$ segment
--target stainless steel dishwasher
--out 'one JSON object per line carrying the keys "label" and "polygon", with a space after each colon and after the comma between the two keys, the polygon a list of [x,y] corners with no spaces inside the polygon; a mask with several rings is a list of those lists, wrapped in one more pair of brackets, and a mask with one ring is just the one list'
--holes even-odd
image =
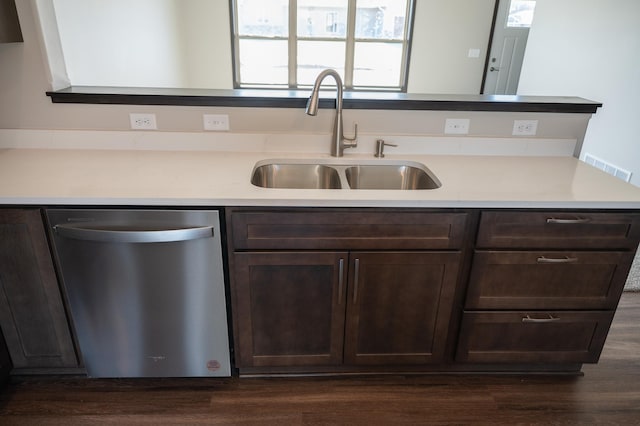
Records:
{"label": "stainless steel dishwasher", "polygon": [[92,377],[181,377],[230,376],[230,360],[219,217],[218,211],[153,210],[48,209],[47,214],[54,237],[54,244],[80,348],[88,375]]}

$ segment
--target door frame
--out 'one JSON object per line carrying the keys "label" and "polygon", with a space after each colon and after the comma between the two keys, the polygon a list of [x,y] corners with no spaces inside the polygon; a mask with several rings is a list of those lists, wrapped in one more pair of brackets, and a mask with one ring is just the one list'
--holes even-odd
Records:
{"label": "door frame", "polygon": [[481,85],[480,90],[480,94],[484,94],[485,86],[486,82],[487,72],[489,65],[491,53],[491,49],[493,42],[494,36],[497,17],[499,9],[500,0],[494,0],[494,9],[492,18],[491,29],[487,47],[486,52],[485,62],[484,64]]}
{"label": "door frame", "polygon": [[[501,81],[506,83],[505,92],[510,93],[509,87],[516,94],[524,61],[530,28],[530,26],[525,28],[512,27],[498,27],[498,19],[508,19],[509,17],[512,0],[494,0],[494,10],[482,77],[480,90],[480,94],[487,94],[491,95],[496,94],[491,86],[492,93],[486,93],[488,78],[492,77],[491,85],[495,84],[499,85]],[[512,58],[517,58],[508,62],[508,67],[503,70],[507,56],[504,55],[504,49],[506,40],[515,40],[516,42],[513,47]],[[492,57],[500,59],[498,63],[500,68],[494,82],[494,73],[490,72]],[[511,78],[514,70],[517,70],[517,81],[515,81],[515,88],[510,85],[514,82]],[[494,42],[499,42],[501,46],[494,46]],[[498,33],[501,35],[500,39],[495,39]],[[493,54],[495,50],[500,50],[500,53]]]}

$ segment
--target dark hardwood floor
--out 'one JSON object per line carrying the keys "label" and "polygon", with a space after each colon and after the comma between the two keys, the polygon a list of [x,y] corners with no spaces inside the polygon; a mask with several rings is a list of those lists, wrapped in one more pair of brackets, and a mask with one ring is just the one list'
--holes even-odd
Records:
{"label": "dark hardwood floor", "polygon": [[443,375],[333,378],[131,380],[35,379],[14,380],[0,395],[0,425],[199,425],[203,424],[278,425],[345,424],[349,425],[450,424],[640,425],[640,293],[624,293],[599,364],[583,366],[584,376]]}

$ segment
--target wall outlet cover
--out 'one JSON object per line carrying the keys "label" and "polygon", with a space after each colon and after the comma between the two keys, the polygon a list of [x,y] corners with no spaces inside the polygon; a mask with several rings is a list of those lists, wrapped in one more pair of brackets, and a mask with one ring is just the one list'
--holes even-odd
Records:
{"label": "wall outlet cover", "polygon": [[211,131],[226,131],[230,130],[229,121],[229,116],[226,114],[203,114],[203,126],[204,130]]}
{"label": "wall outlet cover", "polygon": [[446,119],[444,133],[447,134],[468,134],[470,125],[470,119]]}
{"label": "wall outlet cover", "polygon": [[536,136],[537,130],[538,120],[514,120],[514,123],[512,135],[523,136]]}
{"label": "wall outlet cover", "polygon": [[130,123],[131,129],[136,130],[156,130],[157,128],[156,118],[155,114],[151,113],[130,113]]}

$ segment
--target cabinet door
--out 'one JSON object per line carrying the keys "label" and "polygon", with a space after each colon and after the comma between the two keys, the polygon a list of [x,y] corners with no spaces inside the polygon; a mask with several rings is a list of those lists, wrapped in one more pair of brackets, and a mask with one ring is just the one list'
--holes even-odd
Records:
{"label": "cabinet door", "polygon": [[10,209],[12,210],[0,210],[0,307],[0,324],[15,368],[42,368],[77,367],[77,361],[73,344],[45,233],[40,211],[36,209],[28,210]]}
{"label": "cabinet door", "polygon": [[336,365],[342,362],[344,319],[344,301],[346,289],[346,271],[347,253],[330,253],[308,252],[302,253],[269,252],[265,253],[234,253],[234,285],[235,309],[234,314],[237,354],[236,363],[238,367],[319,365]]}
{"label": "cabinet door", "polygon": [[458,252],[385,252],[379,253],[353,252],[350,258],[350,289],[348,293],[345,345],[345,364],[421,364],[439,362],[443,359],[449,322],[458,275],[460,256]]}

